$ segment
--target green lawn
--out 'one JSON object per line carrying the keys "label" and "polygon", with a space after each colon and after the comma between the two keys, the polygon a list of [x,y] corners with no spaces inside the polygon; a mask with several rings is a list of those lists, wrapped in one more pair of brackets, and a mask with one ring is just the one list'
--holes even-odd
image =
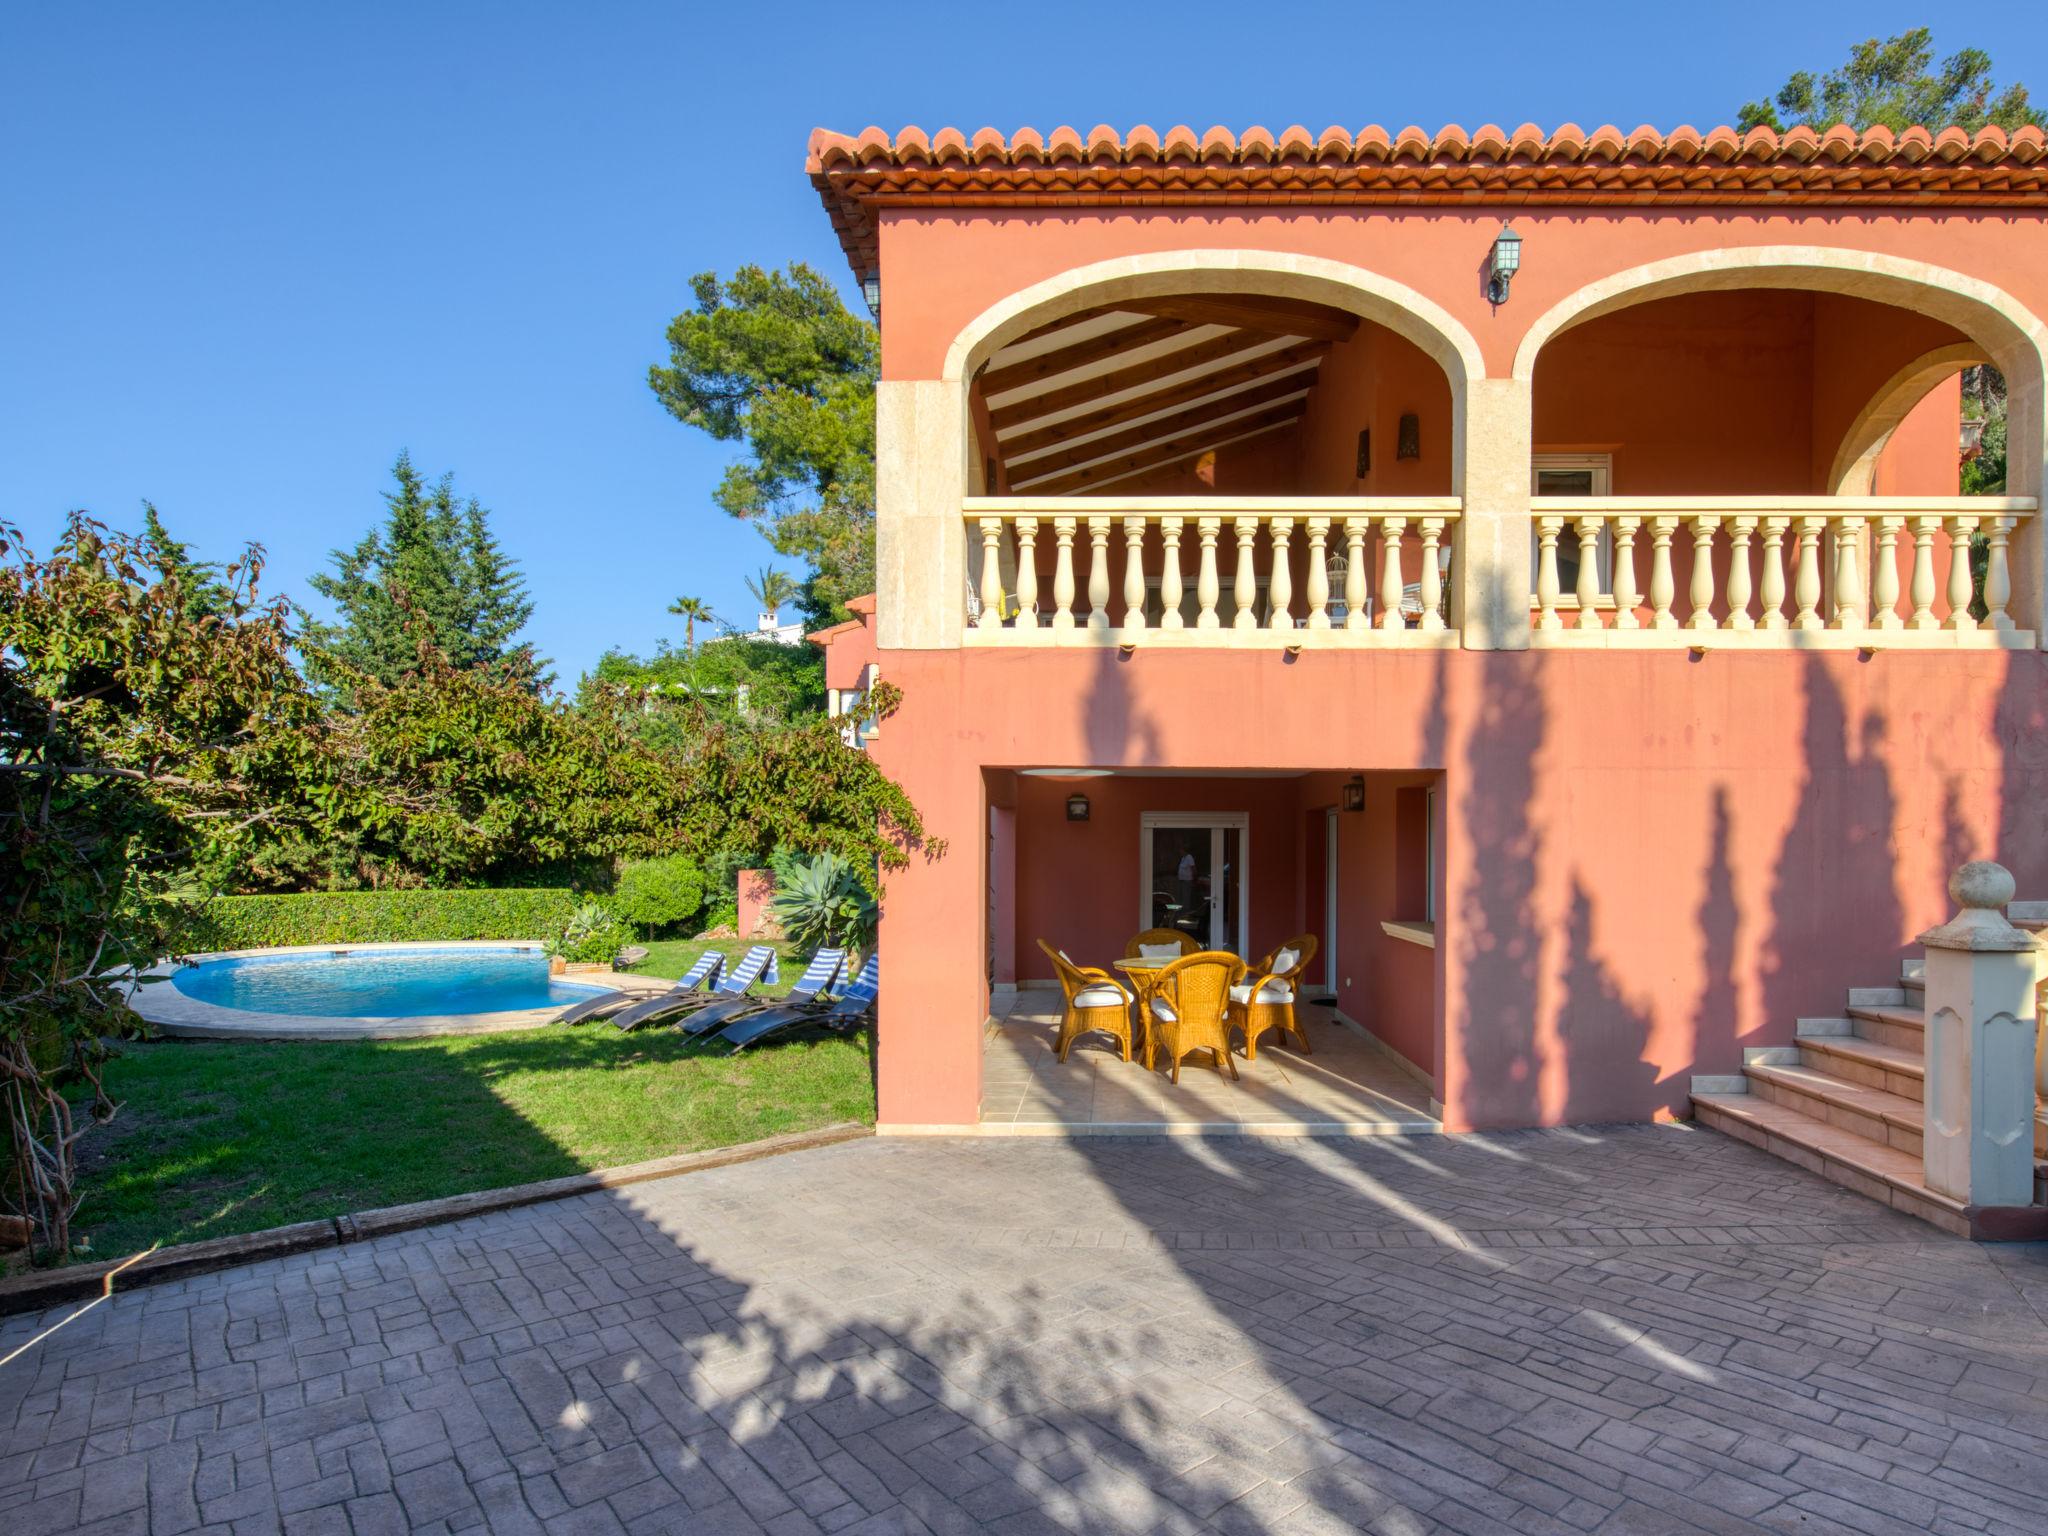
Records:
{"label": "green lawn", "polygon": [[[487,1035],[410,1041],[271,1043],[168,1042],[128,1047],[107,1073],[108,1088],[124,1106],[114,1123],[91,1133],[86,1148],[88,1198],[75,1225],[101,1257],[365,1209],[512,1184],[848,1121],[871,1122],[874,1112],[869,1038],[800,1039],[728,1057],[723,1045],[699,1046],[669,1029],[624,1035],[606,1023]],[[679,975],[700,946],[687,943],[657,944],[642,974]],[[793,980],[798,967],[784,962],[784,987]]]}
{"label": "green lawn", "polygon": [[[695,940],[652,940],[645,943],[649,951],[649,960],[634,968],[633,974],[673,979],[681,977],[705,950],[721,950],[729,964],[736,963],[754,941],[736,940],[699,941]],[[774,984],[759,984],[752,990],[760,996],[785,995],[800,976],[810,954],[791,944],[777,942],[773,945],[780,957],[778,965],[779,981]]]}

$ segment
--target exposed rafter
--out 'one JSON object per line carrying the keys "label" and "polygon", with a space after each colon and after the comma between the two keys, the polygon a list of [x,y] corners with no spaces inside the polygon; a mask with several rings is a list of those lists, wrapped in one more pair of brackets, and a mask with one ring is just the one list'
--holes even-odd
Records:
{"label": "exposed rafter", "polygon": [[1034,480],[1125,454],[1141,452],[1157,443],[1246,414],[1284,400],[1300,401],[1314,384],[1313,374],[1300,372],[1132,427],[1025,461],[1008,460],[1012,489],[1022,490]]}
{"label": "exposed rafter", "polygon": [[1131,316],[1137,323],[1037,354],[1018,362],[987,368],[980,377],[985,398],[994,398],[1015,389],[1097,364],[1122,353],[1171,338],[1193,328],[1187,323],[1175,318]]}
{"label": "exposed rafter", "polygon": [[998,442],[1005,459],[1061,445],[1085,433],[1122,425],[1173,407],[1199,401],[1221,392],[1242,389],[1316,366],[1328,349],[1328,344],[1307,342],[1260,355],[1244,362],[1136,396],[1078,418],[1017,433]]}
{"label": "exposed rafter", "polygon": [[1304,413],[1300,401],[1291,401],[1224,425],[1209,425],[1156,442],[1137,452],[1030,483],[1033,494],[1064,494],[1079,491],[1178,462],[1216,448],[1298,422]]}
{"label": "exposed rafter", "polygon": [[1173,296],[1129,301],[1123,307],[1141,313],[1176,319],[1192,324],[1217,324],[1275,335],[1291,335],[1332,342],[1350,339],[1360,323],[1357,315],[1315,302],[1256,295],[1202,295]]}
{"label": "exposed rafter", "polygon": [[1270,338],[1233,330],[1142,362],[1105,372],[990,408],[990,421],[997,432],[1122,394],[1158,379],[1242,357],[1272,345]]}

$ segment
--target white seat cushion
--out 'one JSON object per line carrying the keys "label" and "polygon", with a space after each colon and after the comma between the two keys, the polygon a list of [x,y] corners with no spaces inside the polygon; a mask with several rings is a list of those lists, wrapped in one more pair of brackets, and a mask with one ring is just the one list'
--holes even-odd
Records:
{"label": "white seat cushion", "polygon": [[1284,973],[1290,971],[1300,959],[1300,951],[1290,948],[1282,948],[1274,955],[1273,968],[1276,973]]}
{"label": "white seat cushion", "polygon": [[1140,944],[1139,949],[1140,958],[1150,960],[1170,960],[1179,958],[1182,952],[1181,946],[1175,942],[1168,944]]}
{"label": "white seat cushion", "polygon": [[1168,1023],[1177,1022],[1177,1014],[1171,1005],[1162,999],[1154,997],[1151,1002],[1152,1011],[1161,1020]]}
{"label": "white seat cushion", "polygon": [[1114,984],[1097,982],[1075,993],[1074,1006],[1078,1008],[1123,1006],[1128,1000],[1128,994]]}
{"label": "white seat cushion", "polygon": [[[1274,979],[1265,983],[1259,990],[1257,1001],[1264,1004],[1292,1003],[1294,995],[1291,985]],[[1231,986],[1230,997],[1233,1002],[1244,1004],[1253,1001],[1251,983],[1247,982]]]}

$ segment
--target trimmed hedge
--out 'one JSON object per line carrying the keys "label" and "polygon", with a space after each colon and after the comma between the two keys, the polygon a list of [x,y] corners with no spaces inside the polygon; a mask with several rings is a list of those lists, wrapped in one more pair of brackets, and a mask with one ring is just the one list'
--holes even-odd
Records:
{"label": "trimmed hedge", "polygon": [[544,939],[560,932],[577,906],[574,894],[566,888],[442,890],[409,889],[217,897],[193,910],[182,945],[192,951],[249,949],[274,946],[486,939]]}

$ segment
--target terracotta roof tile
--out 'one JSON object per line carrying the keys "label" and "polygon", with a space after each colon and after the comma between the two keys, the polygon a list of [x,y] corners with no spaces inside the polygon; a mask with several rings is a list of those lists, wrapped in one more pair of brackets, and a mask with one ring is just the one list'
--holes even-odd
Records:
{"label": "terracotta roof tile", "polygon": [[1951,206],[2048,208],[2048,135],[2032,125],[2017,131],[1909,128],[1896,135],[1884,128],[1709,129],[1600,126],[1590,133],[1569,122],[1546,134],[1538,126],[1423,129],[1331,126],[1318,135],[1299,123],[1280,130],[1138,126],[1125,135],[1104,124],[1083,134],[1071,126],[1017,132],[904,129],[893,137],[876,126],[850,136],[820,129],[810,137],[808,169],[857,274],[868,276],[877,266],[875,209],[892,206],[1025,207],[1390,204],[1641,205],[1648,199],[1684,205],[1725,205],[1762,201],[1849,206]]}

